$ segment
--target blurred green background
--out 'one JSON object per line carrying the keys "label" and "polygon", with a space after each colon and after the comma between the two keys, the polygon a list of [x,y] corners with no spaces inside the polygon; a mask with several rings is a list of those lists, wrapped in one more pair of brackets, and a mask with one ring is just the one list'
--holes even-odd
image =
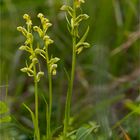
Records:
{"label": "blurred green background", "polygon": [[[81,35],[89,24],[90,30],[87,40],[91,43],[91,48],[86,50],[78,56],[76,67],[76,71],[72,105],[73,127],[77,128],[90,121],[96,121],[100,126],[100,128],[96,135],[97,139],[102,140],[106,140],[110,139],[121,140],[123,137],[120,127],[112,128],[118,121],[126,117],[125,121],[122,121],[121,126],[127,133],[132,140],[140,140],[140,114],[136,113],[127,118],[126,115],[131,113],[133,110],[126,106],[126,102],[130,102],[134,105],[140,104],[140,0],[86,0],[86,3],[82,5],[82,12],[87,13],[90,17],[88,21],[83,23],[83,24],[80,28]],[[32,80],[19,71],[25,65],[25,54],[18,49],[24,40],[24,38],[17,32],[16,27],[25,25],[22,17],[24,13],[31,15],[34,25],[40,24],[36,17],[39,11],[49,18],[53,25],[49,31],[49,34],[55,42],[53,45],[51,50],[55,56],[59,56],[61,60],[59,63],[57,76],[53,80],[54,89],[53,90],[53,113],[52,124],[54,129],[60,126],[62,126],[64,114],[64,107],[67,88],[67,77],[64,70],[65,69],[69,72],[71,69],[71,38],[67,29],[64,13],[60,11],[60,8],[67,0],[0,0],[0,92],[0,99],[4,101],[7,83],[8,80],[8,88],[9,90],[7,99],[13,119],[11,123],[5,126],[8,130],[9,134],[6,133],[7,137],[11,138],[13,137],[18,140],[31,139],[32,131],[32,124],[28,112],[23,108],[22,103],[25,103],[34,109],[34,97]],[[40,102],[40,125],[42,133],[44,133],[45,104]],[[48,90],[46,77],[44,77],[40,85],[39,91],[40,95],[40,101],[42,100],[42,93],[47,97],[46,92]],[[0,129],[4,134],[3,129]]]}

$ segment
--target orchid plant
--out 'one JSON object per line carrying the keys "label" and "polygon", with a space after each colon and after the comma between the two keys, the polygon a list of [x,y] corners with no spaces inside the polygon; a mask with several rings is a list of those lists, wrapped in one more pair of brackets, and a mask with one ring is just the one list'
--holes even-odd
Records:
{"label": "orchid plant", "polygon": [[[19,31],[25,36],[26,40],[22,46],[18,49],[25,51],[29,53],[29,57],[26,61],[26,65],[25,67],[21,69],[21,71],[27,73],[29,77],[33,77],[34,81],[35,102],[35,113],[26,105],[24,103],[24,105],[29,111],[31,113],[32,119],[34,126],[34,132],[35,138],[36,140],[40,140],[39,120],[38,109],[38,86],[38,82],[39,82],[41,77],[44,76],[44,72],[42,71],[41,71],[39,59],[39,54],[45,60],[47,67],[48,74],[47,74],[49,82],[49,103],[46,102],[46,116],[47,120],[46,139],[49,140],[51,139],[51,126],[52,98],[52,75],[56,75],[57,62],[60,60],[58,57],[54,57],[54,58],[49,56],[49,47],[53,42],[53,40],[47,35],[47,31],[50,26],[52,25],[47,18],[46,19],[42,13],[40,13],[36,16],[40,19],[42,28],[41,28],[38,26],[33,26],[32,21],[29,15],[28,14],[24,14],[23,19],[27,20],[26,21],[27,28],[21,27],[22,26],[17,27],[18,32]],[[39,43],[38,43],[35,48],[34,43],[34,36],[33,32],[37,32],[43,43],[43,47],[40,47]],[[30,63],[29,65],[27,61],[29,61]]]}

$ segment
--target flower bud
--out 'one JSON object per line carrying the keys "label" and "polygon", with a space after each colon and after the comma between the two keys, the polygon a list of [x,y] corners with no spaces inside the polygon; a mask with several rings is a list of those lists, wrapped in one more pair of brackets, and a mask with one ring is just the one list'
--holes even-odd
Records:
{"label": "flower bud", "polygon": [[41,54],[41,52],[42,50],[38,48],[35,49],[35,54]]}
{"label": "flower bud", "polygon": [[60,8],[60,10],[65,11],[67,11],[71,17],[73,14],[73,10],[70,6],[64,5]]}
{"label": "flower bud", "polygon": [[52,24],[50,23],[43,23],[43,26],[42,24],[44,32],[45,32],[49,29],[48,28],[52,26]]}
{"label": "flower bud", "polygon": [[80,47],[76,50],[77,54],[80,54],[82,52],[83,48],[84,47]]}
{"label": "flower bud", "polygon": [[23,71],[21,72],[28,72],[28,68],[26,67],[23,68],[19,70]]}
{"label": "flower bud", "polygon": [[45,16],[41,13],[40,13],[36,16],[41,19],[42,18]]}
{"label": "flower bud", "polygon": [[38,83],[39,82],[41,77],[44,76],[44,72],[40,72],[42,71],[38,72],[36,79]]}
{"label": "flower bud", "polygon": [[29,47],[27,46],[21,45],[23,46],[20,46],[19,50],[22,50],[29,51]]}
{"label": "flower bud", "polygon": [[34,31],[38,32],[39,36],[42,37],[43,37],[43,32],[40,27],[36,26],[33,27]]}
{"label": "flower bud", "polygon": [[41,13],[40,13],[36,16],[39,18],[40,18],[42,25],[44,21],[44,19],[45,19],[43,14]]}
{"label": "flower bud", "polygon": [[43,31],[45,34],[47,30],[51,25],[52,27],[52,24],[48,22],[50,21],[46,18],[42,18],[41,21],[43,29]]}
{"label": "flower bud", "polygon": [[54,59],[54,63],[58,62],[60,59],[61,58],[55,57]]}
{"label": "flower bud", "polygon": [[44,19],[42,20],[44,24],[48,23],[50,21],[46,18],[42,18]]}
{"label": "flower bud", "polygon": [[77,7],[78,9],[81,5],[81,3],[85,3],[85,1],[83,0],[75,0],[76,9]]}
{"label": "flower bud", "polygon": [[37,58],[33,58],[32,61],[33,65],[34,64],[38,63],[38,59]]}
{"label": "flower bud", "polygon": [[86,20],[90,17],[86,14],[80,14],[76,19],[75,24],[77,24],[78,26],[79,22],[81,22],[82,20]]}
{"label": "flower bud", "polygon": [[18,31],[22,31],[22,28],[24,28],[20,26],[18,27],[17,28]]}
{"label": "flower bud", "polygon": [[86,42],[82,42],[82,43],[77,44],[76,49],[77,54],[81,53],[84,48],[89,48],[90,46],[90,44]]}
{"label": "flower bud", "polygon": [[56,75],[56,71],[55,68],[52,72],[52,75]]}
{"label": "flower bud", "polygon": [[51,58],[51,61],[50,59],[49,64],[53,64],[58,62],[60,59],[61,58],[56,57],[55,58]]}
{"label": "flower bud", "polygon": [[57,64],[52,64],[50,67],[50,72],[53,74],[51,75],[56,75],[56,72]]}
{"label": "flower bud", "polygon": [[31,44],[32,44],[33,40],[33,35],[31,33],[27,33],[26,39],[27,37],[27,39],[25,43],[26,45]]}
{"label": "flower bud", "polygon": [[45,41],[47,41],[51,38],[47,35],[45,35],[43,39]]}
{"label": "flower bud", "polygon": [[24,14],[23,16],[23,20],[24,18],[26,20],[26,24],[27,24],[29,31],[31,29],[32,23],[30,16],[28,14]]}
{"label": "flower bud", "polygon": [[30,19],[30,16],[28,14],[24,14],[23,17],[23,19],[28,20]]}
{"label": "flower bud", "polygon": [[48,45],[53,43],[54,41],[50,39],[50,37],[46,35],[45,35],[43,39],[45,43],[45,46],[49,46]]}
{"label": "flower bud", "polygon": [[27,31],[24,27],[19,26],[18,28],[17,26],[17,30],[21,32],[22,32],[22,34],[26,37],[28,32]]}

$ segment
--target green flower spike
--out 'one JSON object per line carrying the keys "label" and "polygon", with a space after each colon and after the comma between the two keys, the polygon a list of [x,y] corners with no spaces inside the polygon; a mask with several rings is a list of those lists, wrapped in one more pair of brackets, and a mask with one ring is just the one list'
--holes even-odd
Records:
{"label": "green flower spike", "polygon": [[69,82],[69,86],[66,99],[65,112],[64,124],[63,135],[63,139],[66,140],[67,140],[68,129],[70,120],[71,101],[73,91],[73,87],[75,74],[75,68],[76,64],[77,54],[80,54],[84,49],[85,48],[89,48],[90,46],[90,44],[86,42],[85,42],[87,35],[89,31],[89,26],[83,35],[82,38],[79,34],[79,27],[81,23],[84,20],[86,20],[90,17],[86,14],[82,14],[78,15],[78,10],[80,10],[81,4],[85,2],[84,0],[73,0],[73,6],[63,5],[60,9],[66,12],[65,18],[66,16],[67,25],[69,33],[70,32],[72,39],[72,66],[70,78]]}
{"label": "green flower spike", "polygon": [[[37,45],[37,48],[34,48],[34,39],[32,27],[32,21],[29,15],[28,14],[24,14],[23,19],[25,19],[26,23],[26,27],[25,28],[20,26],[16,28],[18,29],[17,30],[21,32],[25,37],[26,39],[23,45],[19,48],[20,50],[28,52],[30,54],[28,58],[29,63],[30,62],[29,66],[26,61],[26,66],[20,70],[23,71],[21,72],[27,73],[28,76],[33,78],[34,79],[34,83],[35,101],[35,113],[32,112],[31,109],[26,106],[26,107],[31,114],[34,126],[34,130],[35,138],[36,140],[40,140],[40,135],[39,124],[38,120],[39,122],[38,115],[39,117],[38,110],[38,82],[39,82],[41,77],[44,76],[44,71],[43,73],[40,69],[40,66],[39,61],[37,55],[39,54],[45,57],[44,50],[39,48],[39,45]],[[34,31],[38,32],[38,33],[40,37],[44,37],[44,33],[42,29],[36,26],[33,27]],[[38,70],[39,68],[39,72]]]}
{"label": "green flower spike", "polygon": [[79,8],[83,2],[84,3],[86,2],[84,0],[75,0],[76,9],[77,8]]}
{"label": "green flower spike", "polygon": [[[43,75],[44,77],[44,71],[43,73],[40,69],[40,66],[38,58],[38,55],[42,56],[45,59],[48,71],[47,72],[49,73],[47,73],[49,84],[49,99],[47,107],[48,111],[47,112],[47,125],[46,136],[47,140],[50,140],[52,135],[51,128],[51,124],[52,104],[52,75],[56,75],[57,64],[56,64],[60,59],[56,57],[54,58],[50,58],[49,55],[49,48],[48,46],[53,43],[53,40],[48,36],[46,32],[47,32],[48,28],[52,26],[52,25],[47,18],[46,19],[42,13],[40,13],[36,16],[39,18],[41,22],[41,26],[33,26],[33,29],[32,26],[32,21],[29,15],[28,14],[24,14],[23,19],[25,19],[26,23],[26,28],[20,26],[16,28],[19,31],[24,35],[26,39],[23,45],[19,48],[20,50],[28,52],[30,54],[28,60],[30,62],[29,66],[26,61],[26,67],[22,68],[21,71],[25,73],[27,73],[28,76],[33,78],[34,80],[35,101],[35,113],[33,113],[29,107],[25,105],[24,105],[29,112],[30,112],[34,126],[35,139],[38,140],[40,140],[39,120],[38,117],[39,116],[38,109],[38,83],[40,80]],[[35,49],[34,46],[34,36],[33,31],[37,32],[39,36],[42,40],[43,47],[41,48],[39,43],[38,42]],[[39,68],[39,72],[38,70]]]}
{"label": "green flower spike", "polygon": [[24,14],[23,17],[23,19],[27,20],[26,21],[27,27],[30,32],[32,25],[32,21],[29,15],[28,14]]}
{"label": "green flower spike", "polygon": [[[47,123],[47,130],[46,135],[48,136],[46,136],[48,140],[52,139],[51,138],[51,122],[52,106],[52,75],[56,75],[57,64],[56,64],[60,59],[56,57],[54,58],[50,58],[49,55],[49,45],[53,43],[54,42],[49,36],[47,33],[48,28],[52,26],[52,25],[46,17],[41,13],[40,13],[36,16],[40,19],[41,25],[42,26],[35,26],[34,25],[33,30],[38,33],[39,37],[42,39],[44,47],[42,48],[37,47],[34,52],[35,52],[35,55],[39,55],[45,59],[48,71],[47,76],[48,76],[49,86],[48,85],[49,89],[49,100],[47,116],[48,116]],[[38,73],[37,78],[37,80],[40,80],[40,77],[44,75],[44,73],[40,72],[42,73]]]}
{"label": "green flower spike", "polygon": [[44,34],[45,34],[48,28],[52,26],[52,25],[47,18],[46,19],[42,13],[40,13],[36,16],[39,18],[40,18],[43,29]]}

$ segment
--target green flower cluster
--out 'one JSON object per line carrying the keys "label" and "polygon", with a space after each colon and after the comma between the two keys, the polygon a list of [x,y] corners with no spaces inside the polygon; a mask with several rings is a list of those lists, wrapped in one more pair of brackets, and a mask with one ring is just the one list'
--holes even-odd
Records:
{"label": "green flower cluster", "polygon": [[[72,7],[67,5],[63,5],[61,8],[61,10],[65,11],[69,14],[70,18],[70,21],[69,19],[66,14],[66,18],[68,25],[69,26],[67,26],[70,33],[71,33],[72,37],[75,37],[79,39],[80,38],[79,34],[79,30],[78,29],[81,22],[81,21],[86,20],[90,17],[86,14],[81,14],[77,16],[75,10],[79,9],[81,5],[81,3],[83,3],[86,1],[82,0],[74,0],[74,6],[76,7]],[[89,48],[90,46],[91,45],[87,42],[85,42],[85,40],[87,36],[89,31],[89,27],[88,27],[84,35],[83,36],[75,46],[75,47],[77,54],[80,54],[83,50],[85,48]]]}
{"label": "green flower cluster", "polygon": [[[39,55],[43,57],[47,62],[49,65],[49,69],[48,71],[53,74],[51,75],[56,75],[56,72],[57,64],[56,64],[59,60],[59,58],[55,57],[56,58],[47,59],[49,58],[48,53],[48,46],[53,43],[53,41],[46,33],[49,27],[52,25],[47,18],[46,19],[42,13],[39,13],[37,17],[40,18],[42,26],[42,30],[40,27],[36,26],[32,26],[32,21],[29,15],[25,14],[24,13],[23,19],[27,20],[26,21],[27,29],[21,26],[17,27],[18,32],[19,31],[25,36],[26,40],[23,45],[18,49],[23,50],[29,53],[30,53],[29,60],[30,58],[31,62],[29,66],[26,61],[26,67],[22,68],[21,70],[22,72],[26,72],[28,75],[29,76],[35,76],[34,70],[33,70],[39,63],[39,61],[37,55]],[[40,49],[38,44],[36,48],[33,48],[33,43],[34,39],[33,32],[34,31],[38,33],[40,38],[42,38],[42,39],[44,43],[44,47]],[[36,76],[36,80],[39,81],[40,79],[44,74],[44,72],[40,71],[39,71]]]}
{"label": "green flower cluster", "polygon": [[36,73],[36,68],[38,64],[39,67],[39,61],[37,57],[36,49],[33,48],[33,42],[34,38],[32,32],[32,21],[29,15],[25,14],[24,13],[23,19],[25,19],[27,27],[27,29],[23,27],[19,26],[20,27],[17,27],[18,32],[19,31],[25,36],[26,40],[24,43],[24,45],[22,45],[19,49],[27,52],[31,55],[29,55],[30,64],[28,65],[26,61],[26,67],[22,68],[21,71],[26,73],[29,75],[27,76],[34,77],[35,79],[35,81],[39,82],[41,77],[44,75],[44,72],[40,71]]}
{"label": "green flower cluster", "polygon": [[37,26],[35,26],[33,27],[34,31],[36,31],[38,34],[41,39],[42,37],[43,43],[44,41],[44,45],[43,49],[38,48],[36,49],[36,53],[43,57],[47,62],[48,66],[48,70],[50,74],[55,75],[56,75],[56,71],[57,65],[56,63],[60,60],[58,57],[52,58],[49,59],[48,53],[48,49],[49,45],[53,43],[53,41],[46,33],[49,27],[53,26],[52,25],[47,18],[46,19],[42,13],[40,13],[36,16],[39,18],[41,22],[42,28],[41,28]]}

